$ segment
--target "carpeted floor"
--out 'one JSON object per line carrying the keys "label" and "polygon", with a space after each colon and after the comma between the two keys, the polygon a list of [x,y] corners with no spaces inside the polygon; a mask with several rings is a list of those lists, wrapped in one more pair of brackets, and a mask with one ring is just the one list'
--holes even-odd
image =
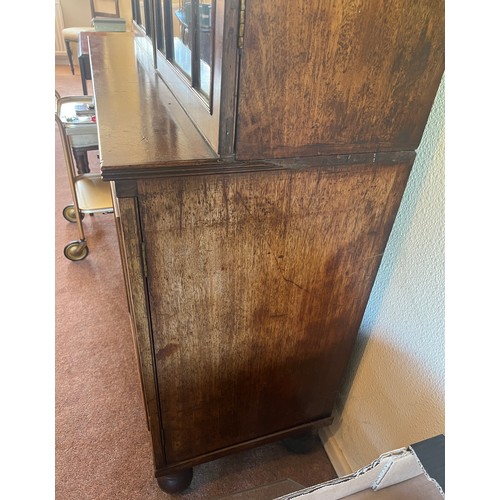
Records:
{"label": "carpeted floor", "polygon": [[[171,498],[159,489],[153,476],[152,458],[131,334],[114,223],[112,214],[84,218],[84,227],[90,251],[88,258],[81,262],[71,262],[63,256],[64,245],[78,237],[76,225],[65,222],[61,211],[71,200],[58,131],[56,130],[55,200],[56,360],[56,500],[142,500]],[[292,455],[278,442],[195,467],[193,483],[186,492],[175,498],[196,499],[211,499],[262,486],[289,478],[305,487],[334,478],[336,475],[319,440],[317,446],[309,455]],[[82,94],[79,74],[72,76],[67,66],[56,66],[55,73],[56,88],[62,96]],[[91,169],[98,171],[98,157],[90,154]],[[264,500],[269,497],[255,492],[250,498]]]}

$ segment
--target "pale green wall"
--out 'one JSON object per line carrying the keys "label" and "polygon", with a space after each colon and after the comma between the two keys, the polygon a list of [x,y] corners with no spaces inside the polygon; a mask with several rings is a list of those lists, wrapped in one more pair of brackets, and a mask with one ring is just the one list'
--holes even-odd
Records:
{"label": "pale green wall", "polygon": [[386,250],[362,323],[356,352],[344,392],[345,403],[340,408],[340,420],[323,434],[327,451],[344,457],[346,467],[355,470],[369,463],[384,452],[411,444],[444,432],[445,413],[444,306],[444,78],[434,104]]}

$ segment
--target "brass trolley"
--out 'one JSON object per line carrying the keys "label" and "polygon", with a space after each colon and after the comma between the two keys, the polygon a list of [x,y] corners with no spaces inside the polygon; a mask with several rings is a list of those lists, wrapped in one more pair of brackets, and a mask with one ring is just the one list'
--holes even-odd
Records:
{"label": "brass trolley", "polygon": [[[78,172],[73,153],[77,150],[83,151],[97,149],[97,127],[92,118],[93,96],[74,96],[60,97],[56,91],[56,105],[55,120],[59,128],[70,188],[73,203],[63,208],[63,216],[67,221],[78,224],[79,240],[72,241],[65,246],[64,251],[65,257],[72,261],[79,261],[85,259],[89,252],[82,222],[85,214],[112,213],[113,209],[110,184],[102,180],[100,174],[88,171]],[[86,114],[85,108],[89,110]]]}

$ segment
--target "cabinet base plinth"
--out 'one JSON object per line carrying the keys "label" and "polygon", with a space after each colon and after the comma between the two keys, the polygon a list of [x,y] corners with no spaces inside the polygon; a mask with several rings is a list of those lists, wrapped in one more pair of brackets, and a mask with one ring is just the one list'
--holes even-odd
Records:
{"label": "cabinet base plinth", "polygon": [[164,492],[169,493],[178,493],[188,488],[191,483],[193,476],[193,468],[189,468],[176,472],[175,472],[158,477],[157,480],[159,486]]}

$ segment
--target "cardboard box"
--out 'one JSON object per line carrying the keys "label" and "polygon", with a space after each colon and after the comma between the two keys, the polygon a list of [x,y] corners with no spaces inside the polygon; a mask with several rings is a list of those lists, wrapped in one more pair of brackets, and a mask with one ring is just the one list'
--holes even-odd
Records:
{"label": "cardboard box", "polygon": [[[444,473],[443,475],[442,488],[438,482],[430,476],[412,446],[385,453],[369,465],[349,475],[345,476],[279,497],[277,500],[336,500],[340,499],[359,500],[442,500],[444,496]],[[432,442],[433,447],[431,453],[438,463],[437,472],[444,471],[444,436],[437,436]],[[419,446],[413,445],[418,450]]]}

